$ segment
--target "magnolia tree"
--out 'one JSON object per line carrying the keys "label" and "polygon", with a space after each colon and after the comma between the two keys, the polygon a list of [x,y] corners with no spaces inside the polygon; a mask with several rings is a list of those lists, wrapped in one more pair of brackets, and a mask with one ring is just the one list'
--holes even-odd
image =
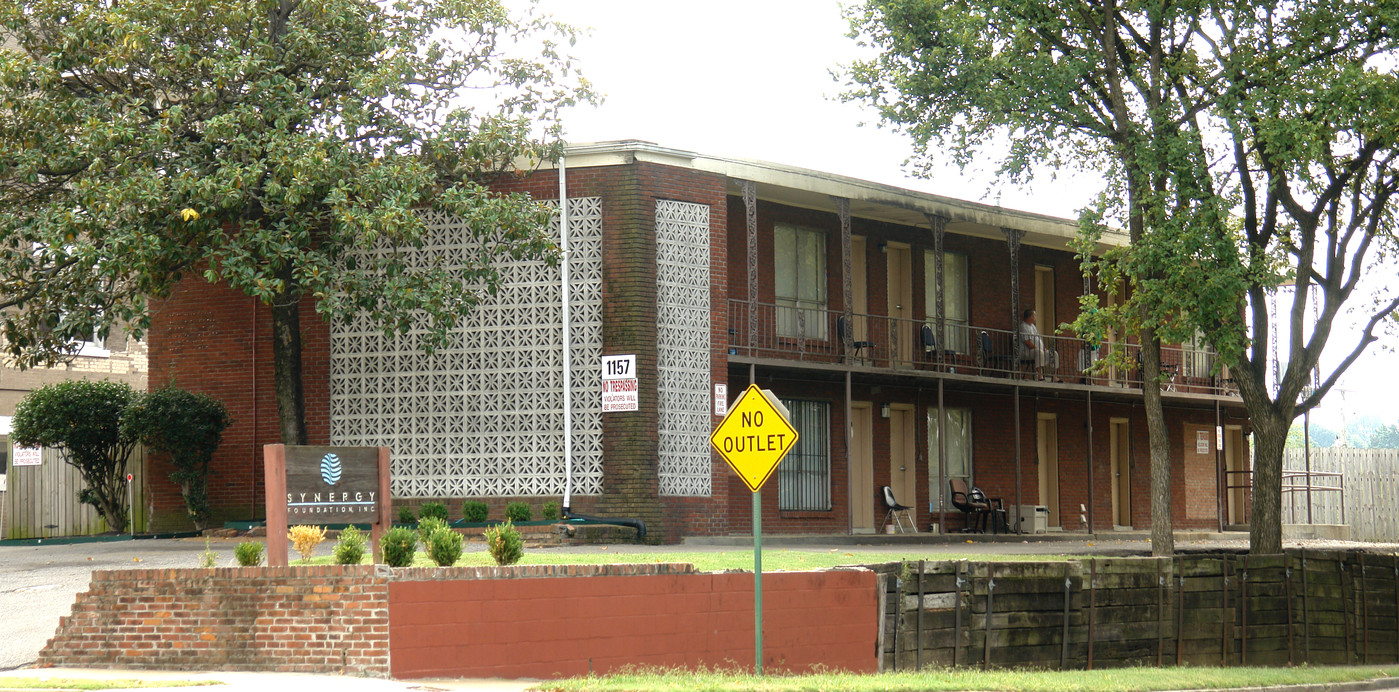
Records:
{"label": "magnolia tree", "polygon": [[[223,283],[271,307],[277,401],[283,442],[306,443],[301,367],[301,316],[308,305],[326,321],[368,317],[388,334],[425,329],[427,346],[437,344],[499,279],[494,262],[504,256],[554,259],[555,247],[544,231],[551,212],[526,195],[495,193],[489,182],[559,154],[559,110],[594,96],[564,51],[575,30],[533,13],[515,17],[497,0],[9,0],[0,9],[0,86],[0,305],[6,347],[21,366],[53,363],[73,353],[76,342],[124,321],[138,338],[149,327],[148,300],[166,296],[183,277]],[[469,228],[478,249],[457,265],[409,263],[407,253],[424,243],[423,209],[448,211]]]}
{"label": "magnolia tree", "polygon": [[[920,171],[944,156],[964,165],[983,155],[997,156],[1007,180],[1024,180],[1041,166],[1096,170],[1108,181],[1101,198],[1082,215],[1084,268],[1110,290],[1121,281],[1126,302],[1081,313],[1081,333],[1099,333],[1107,323],[1137,333],[1147,380],[1160,377],[1160,344],[1202,331],[1231,369],[1254,427],[1256,446],[1251,540],[1254,551],[1280,552],[1282,451],[1291,419],[1315,406],[1393,317],[1397,298],[1382,279],[1369,291],[1362,280],[1396,247],[1394,194],[1399,188],[1399,81],[1396,72],[1399,1],[1257,0],[1236,3],[1003,0],[960,0],[935,4],[916,0],[872,0],[849,10],[853,36],[879,53],[846,69],[847,99],[871,104],[884,122],[913,136]],[[1143,388],[1150,440],[1153,553],[1171,553],[1169,440],[1157,387]],[[1126,226],[1132,246],[1095,256],[1092,243],[1105,224]],[[1335,319],[1346,312],[1360,316],[1360,337],[1346,344],[1332,338]],[[1289,326],[1287,343],[1278,345],[1281,376],[1269,385],[1273,326],[1279,319]],[[1342,352],[1339,366],[1305,386],[1329,343]],[[1270,293],[1287,282],[1296,287],[1286,311],[1269,313]],[[1316,294],[1319,309],[1309,325],[1305,308]]]}

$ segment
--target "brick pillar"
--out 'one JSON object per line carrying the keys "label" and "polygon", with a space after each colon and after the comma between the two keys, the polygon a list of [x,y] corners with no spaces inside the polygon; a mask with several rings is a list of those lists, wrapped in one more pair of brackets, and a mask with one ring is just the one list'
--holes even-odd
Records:
{"label": "brick pillar", "polygon": [[649,541],[664,541],[667,532],[658,491],[658,387],[656,256],[654,225],[654,202],[642,192],[636,165],[619,167],[603,209],[602,274],[604,300],[602,310],[604,355],[636,354],[639,391],[639,411],[602,414],[604,481],[597,511],[606,518],[639,518],[647,523]]}

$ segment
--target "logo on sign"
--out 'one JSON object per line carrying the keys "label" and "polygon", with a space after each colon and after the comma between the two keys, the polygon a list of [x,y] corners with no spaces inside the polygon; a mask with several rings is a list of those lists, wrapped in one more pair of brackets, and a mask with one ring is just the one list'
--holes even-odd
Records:
{"label": "logo on sign", "polygon": [[338,456],[333,453],[328,453],[322,458],[320,467],[322,480],[329,485],[334,485],[339,482],[342,475],[342,465]]}

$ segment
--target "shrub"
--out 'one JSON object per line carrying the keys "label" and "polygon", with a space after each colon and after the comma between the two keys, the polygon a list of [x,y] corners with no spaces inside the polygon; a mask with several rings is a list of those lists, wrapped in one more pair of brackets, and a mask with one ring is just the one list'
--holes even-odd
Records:
{"label": "shrub", "polygon": [[419,511],[419,518],[423,519],[431,517],[439,519],[446,524],[449,520],[449,515],[447,507],[443,503],[433,502],[423,504]]}
{"label": "shrub", "polygon": [[438,566],[451,566],[461,557],[463,550],[463,540],[461,535],[444,525],[434,530],[430,535],[427,542],[428,553]]}
{"label": "shrub", "polygon": [[249,567],[258,566],[263,561],[264,551],[264,544],[254,541],[245,541],[237,545],[234,552],[237,561],[240,566]]}
{"label": "shrub", "polygon": [[309,561],[317,546],[325,539],[327,529],[323,527],[304,525],[291,526],[287,536],[296,551],[301,555],[303,562]]}
{"label": "shrub", "polygon": [[440,528],[446,528],[448,523],[438,518],[425,516],[420,518],[417,527],[417,531],[419,535],[419,541],[427,548],[429,539],[433,533]]}
{"label": "shrub", "polygon": [[498,565],[510,565],[519,561],[523,554],[523,540],[518,530],[514,527],[513,523],[507,520],[504,524],[499,524],[486,530],[484,534],[488,547],[489,553]]}
{"label": "shrub", "polygon": [[464,521],[474,523],[486,522],[489,513],[488,506],[485,502],[468,500],[463,503],[462,512]]}
{"label": "shrub", "polygon": [[381,546],[384,562],[391,567],[406,567],[411,565],[415,556],[418,535],[416,531],[403,527],[397,527],[386,532],[381,540]]}
{"label": "shrub", "polygon": [[366,552],[367,540],[365,534],[356,527],[350,525],[341,531],[336,545],[334,549],[335,564],[346,565],[352,565],[361,563]]}
{"label": "shrub", "polygon": [[42,446],[59,450],[65,462],[79,470],[84,485],[77,494],[80,502],[93,506],[106,522],[108,530],[119,532],[126,530],[128,520],[126,471],[128,462],[137,442],[123,427],[122,420],[126,409],[138,395],[129,385],[105,381],[72,380],[38,388],[30,392],[16,407],[12,422],[11,443],[24,447]]}
{"label": "shrub", "polygon": [[543,504],[541,513],[542,519],[550,521],[556,520],[560,518],[560,503],[551,500]]}
{"label": "shrub", "polygon": [[415,523],[417,519],[412,508],[407,506],[405,506],[400,508],[398,515],[398,523],[405,524],[411,524]]}
{"label": "shrub", "polygon": [[507,505],[505,512],[507,521],[512,522],[529,522],[532,518],[532,511],[530,506],[524,502],[512,502]]}
{"label": "shrub", "polygon": [[172,386],[135,398],[127,408],[122,423],[123,433],[139,441],[151,450],[168,454],[175,470],[168,477],[179,486],[189,515],[196,528],[201,531],[208,528],[211,512],[208,502],[207,476],[210,460],[220,444],[222,433],[230,423],[229,413],[221,402],[207,395],[189,392]]}

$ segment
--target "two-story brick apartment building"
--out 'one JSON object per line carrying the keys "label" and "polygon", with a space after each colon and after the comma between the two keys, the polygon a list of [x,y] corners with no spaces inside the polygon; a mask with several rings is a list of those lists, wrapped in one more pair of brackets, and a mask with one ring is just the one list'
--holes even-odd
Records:
{"label": "two-story brick apartment building", "polygon": [[[743,533],[750,529],[750,493],[707,446],[716,413],[716,385],[726,385],[730,401],[752,380],[785,399],[803,439],[764,491],[764,525],[773,533],[841,533],[875,531],[885,511],[878,489],[889,484],[900,501],[914,506],[919,527],[962,528],[962,514],[944,502],[949,479],[958,478],[1011,505],[1046,505],[1051,526],[1072,530],[1149,524],[1148,463],[1139,374],[1133,369],[1084,375],[1097,351],[1079,340],[1047,335],[1075,316],[1085,285],[1068,242],[1077,230],[1074,222],[768,163],[712,157],[629,141],[570,147],[566,162],[573,381],[573,509],[581,513],[645,518],[653,534],[674,540],[684,535]],[[412,336],[388,340],[368,324],[328,325],[307,314],[305,371],[310,435],[316,443],[391,446],[395,503],[445,500],[456,514],[463,498],[485,498],[497,517],[505,501],[557,499],[564,492],[561,299],[558,268],[523,261],[507,267],[510,285],[468,320],[449,347],[426,356]],[[261,516],[261,445],[277,441],[268,313],[248,297],[191,279],[155,315],[151,339],[151,382],[177,381],[224,399],[235,418],[213,467],[212,500],[229,518]],[[1245,418],[1205,349],[1170,348],[1164,357],[1175,373],[1165,395],[1171,437],[1176,527],[1216,528],[1244,517],[1242,495],[1224,492],[1226,472],[1246,469]],[[600,357],[635,353],[638,363],[640,411],[601,412]],[[1014,346],[1020,312],[1035,308],[1046,348],[1057,353],[1057,367],[1039,373]],[[438,238],[422,255],[444,259],[469,248],[449,218],[432,218]],[[547,168],[508,184],[542,199],[559,199],[559,175]],[[177,494],[155,504],[179,517]]]}

